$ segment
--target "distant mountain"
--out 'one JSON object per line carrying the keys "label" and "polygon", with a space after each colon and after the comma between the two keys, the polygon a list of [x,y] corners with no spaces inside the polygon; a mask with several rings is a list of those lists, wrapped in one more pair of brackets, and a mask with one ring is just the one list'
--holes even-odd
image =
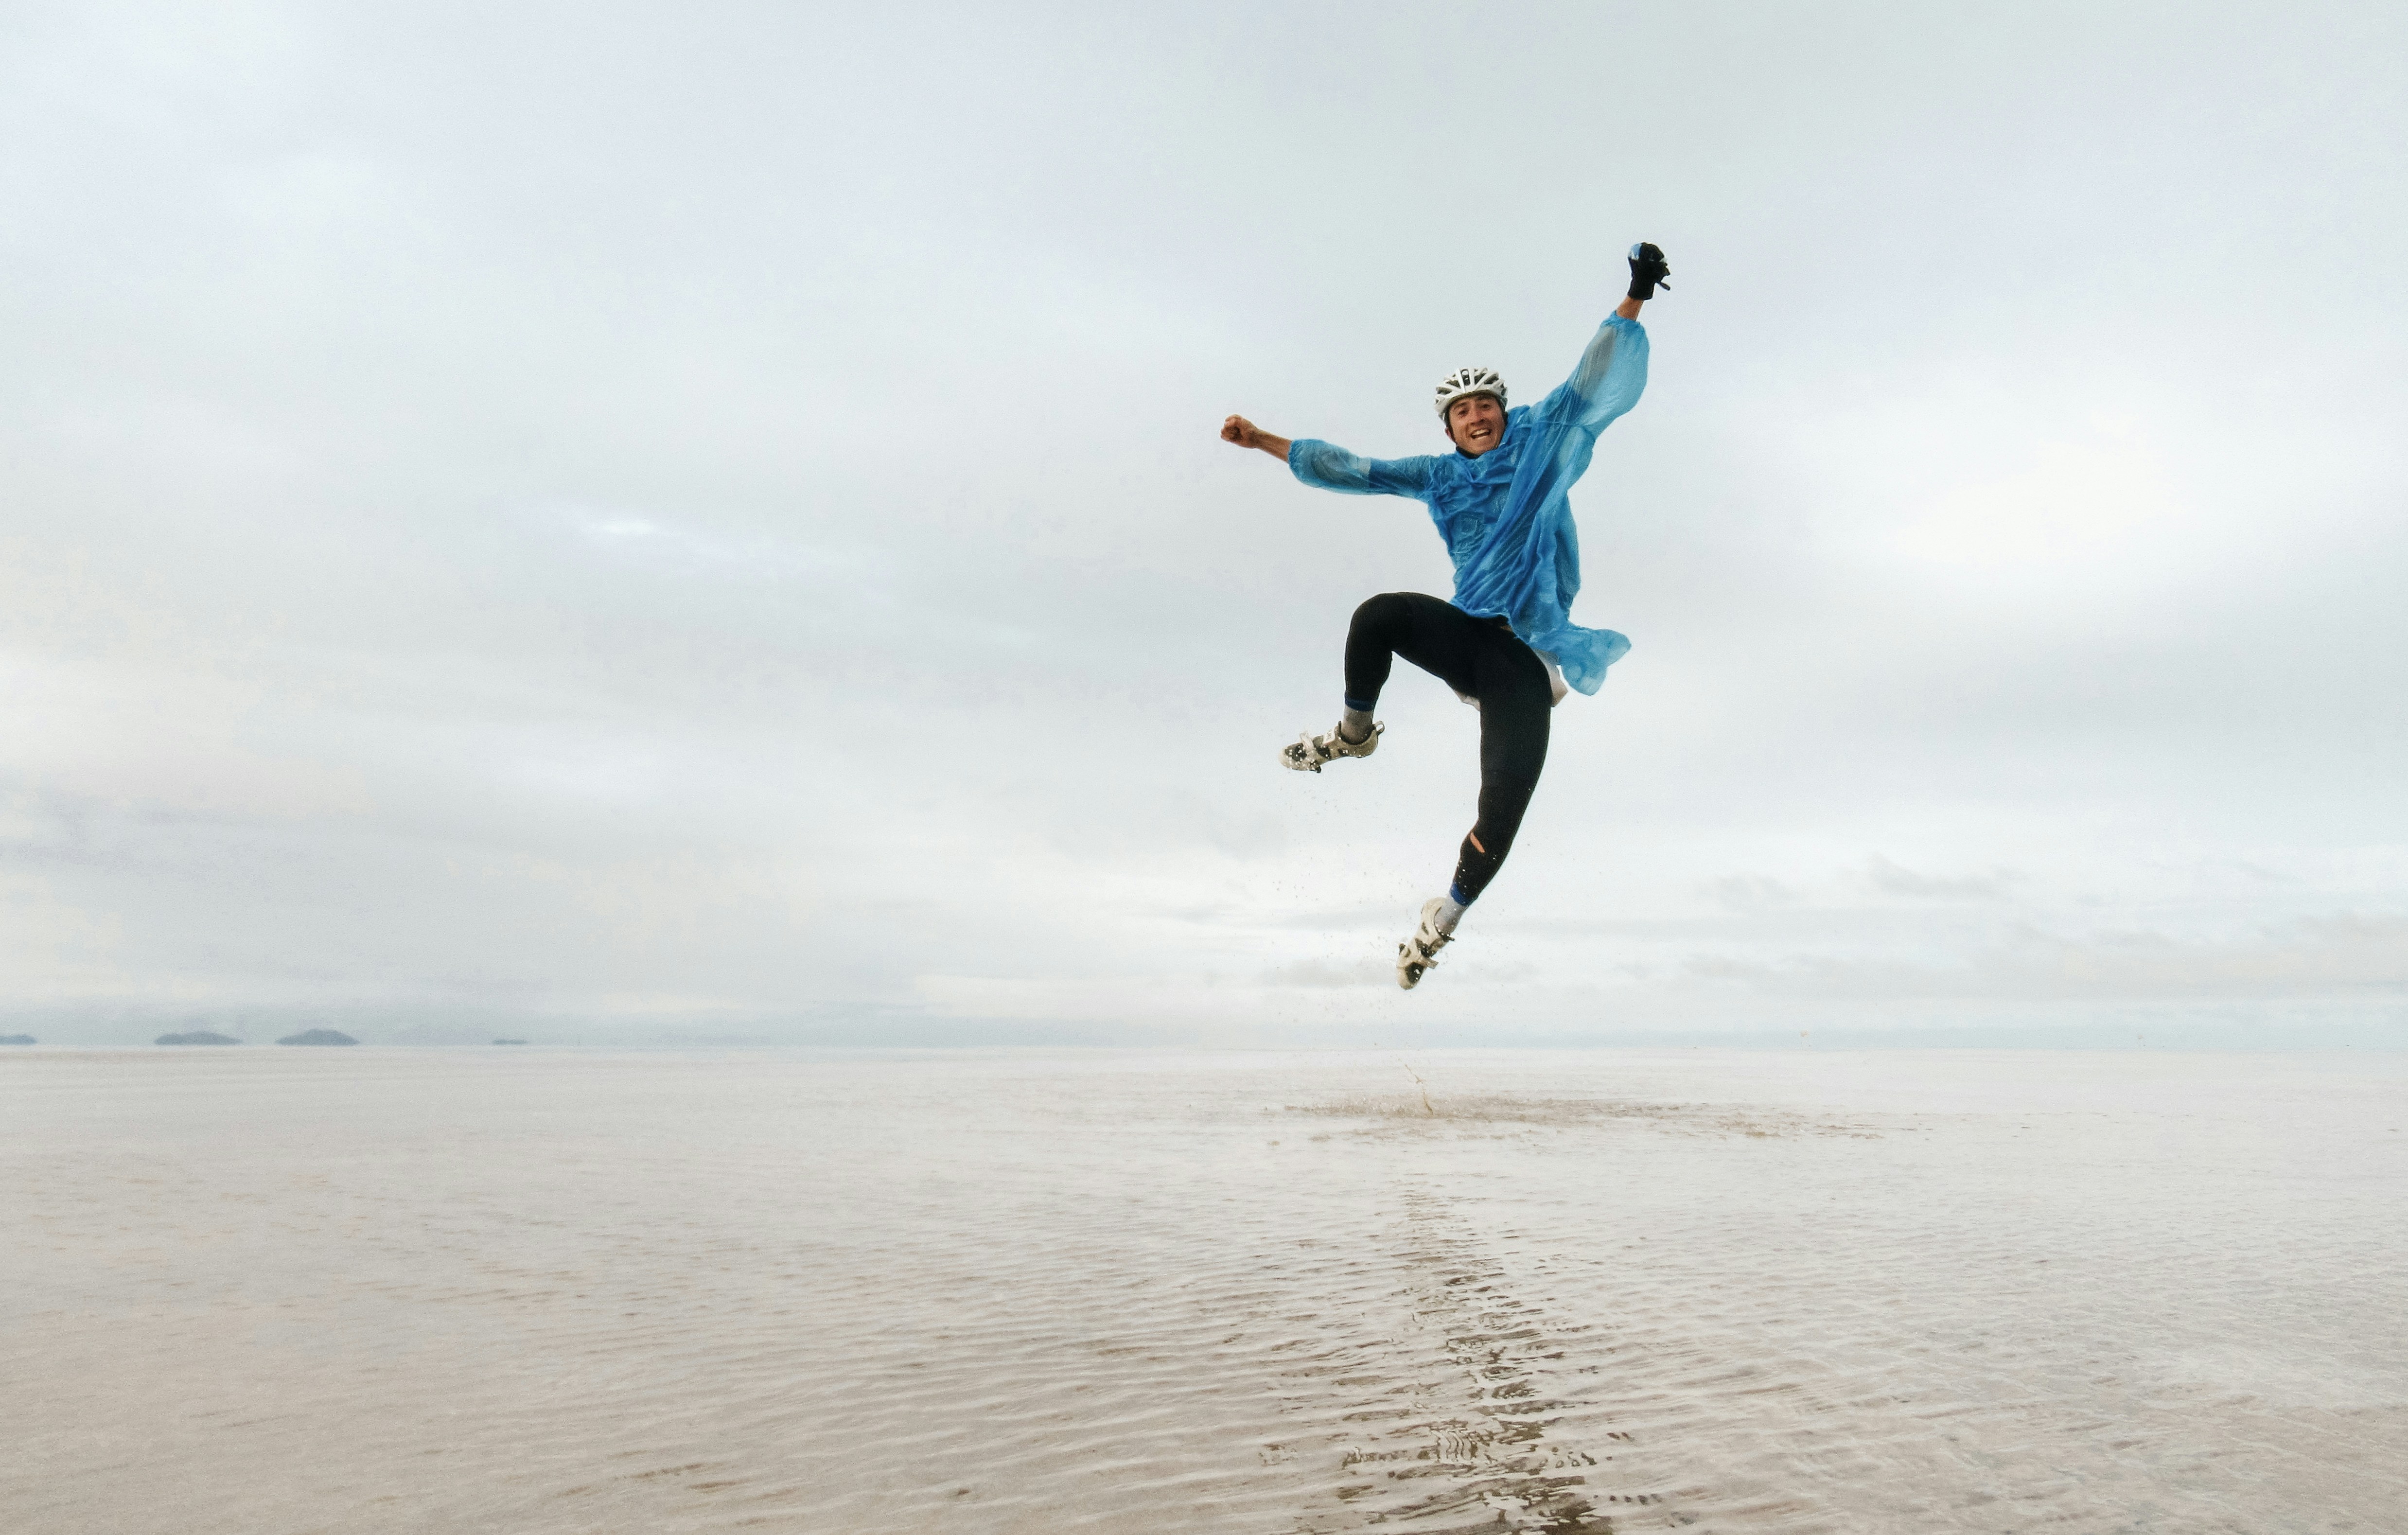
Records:
{"label": "distant mountain", "polygon": [[154,1041],[160,1045],[240,1045],[242,1040],[204,1029],[186,1032],[164,1034]]}
{"label": "distant mountain", "polygon": [[277,1040],[279,1045],[298,1046],[351,1046],[359,1043],[355,1039],[339,1031],[322,1027],[309,1029]]}
{"label": "distant mountain", "polygon": [[34,1036],[22,1034],[0,1036],[0,1045],[33,1045],[38,1042]]}
{"label": "distant mountain", "polygon": [[523,1039],[496,1039],[492,1041],[494,1045],[502,1046],[525,1045],[528,1041]]}

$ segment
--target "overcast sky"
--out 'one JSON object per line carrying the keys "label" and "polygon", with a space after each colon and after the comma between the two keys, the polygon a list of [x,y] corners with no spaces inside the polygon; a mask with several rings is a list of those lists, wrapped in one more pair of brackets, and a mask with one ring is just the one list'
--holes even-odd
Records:
{"label": "overcast sky", "polygon": [[[488,1038],[1388,1042],[1870,1031],[2379,1042],[2408,1038],[2408,11],[2396,5],[1217,6],[1199,8],[359,4],[0,7],[0,1023],[62,1041],[133,1040],[189,1020],[264,1038],[303,1016],[383,1041]],[[1277,769],[1278,745],[1335,719],[1346,617],[1375,591],[1450,591],[1445,552],[1416,503],[1321,495],[1214,437],[1226,412],[1387,457],[1442,449],[1426,400],[1442,371],[1488,364],[1528,401],[1567,373],[1646,237],[1670,252],[1648,390],[1575,492],[1587,581],[1573,616],[1633,638],[1600,694],[1560,708],[1547,773],[1512,858],[1428,983],[1398,993],[1392,954],[1473,815],[1477,718],[1430,678],[1398,669],[1379,758],[1308,778]]]}

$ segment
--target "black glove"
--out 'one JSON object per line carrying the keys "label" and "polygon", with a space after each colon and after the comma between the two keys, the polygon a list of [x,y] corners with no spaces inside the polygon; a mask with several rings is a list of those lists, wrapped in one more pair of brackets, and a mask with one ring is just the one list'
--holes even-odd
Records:
{"label": "black glove", "polygon": [[1631,280],[1627,294],[1629,298],[1642,301],[1652,298],[1659,285],[1669,291],[1669,268],[1663,251],[1654,244],[1642,242],[1632,247],[1627,260],[1631,272]]}

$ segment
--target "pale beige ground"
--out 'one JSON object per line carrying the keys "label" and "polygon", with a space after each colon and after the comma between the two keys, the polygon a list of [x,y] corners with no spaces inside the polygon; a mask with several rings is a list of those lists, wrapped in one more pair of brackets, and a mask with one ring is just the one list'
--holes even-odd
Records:
{"label": "pale beige ground", "polygon": [[0,1054],[0,1530],[250,1535],[307,1531],[2400,1531],[2408,1520],[2408,1059],[2013,1054],[706,1056],[250,1050]]}

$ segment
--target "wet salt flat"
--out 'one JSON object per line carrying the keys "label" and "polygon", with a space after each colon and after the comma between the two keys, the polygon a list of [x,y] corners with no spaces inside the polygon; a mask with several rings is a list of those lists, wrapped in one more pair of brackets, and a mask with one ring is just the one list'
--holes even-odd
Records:
{"label": "wet salt flat", "polygon": [[247,1049],[0,1056],[1,1528],[10,1531],[2399,1531],[2408,1510],[2408,1058],[2005,1054],[600,1054]]}

